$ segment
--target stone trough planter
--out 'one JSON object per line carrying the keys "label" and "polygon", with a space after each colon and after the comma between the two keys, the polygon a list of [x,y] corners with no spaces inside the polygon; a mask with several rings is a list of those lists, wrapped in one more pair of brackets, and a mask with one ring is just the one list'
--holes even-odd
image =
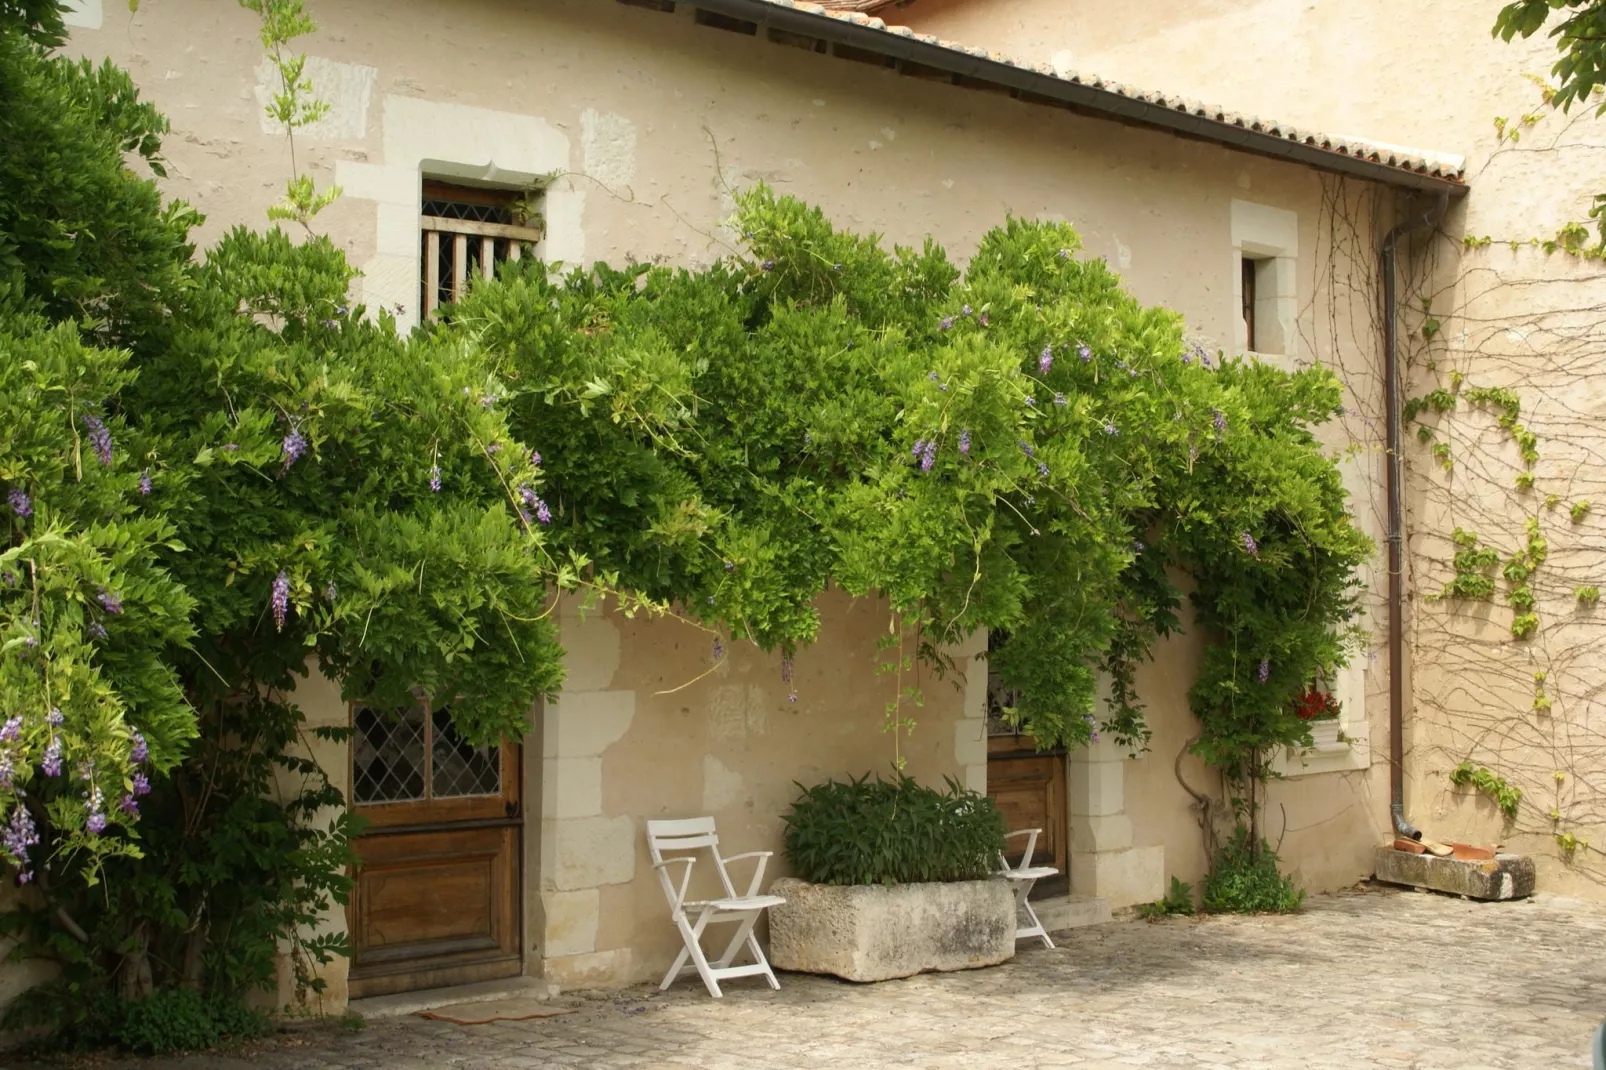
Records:
{"label": "stone trough planter", "polygon": [[1007,882],[997,879],[944,883],[830,886],[786,878],[776,881],[770,892],[785,898],[786,904],[770,910],[770,958],[777,969],[834,975],[855,982],[871,982],[911,976],[926,971],[952,971],[1000,964],[1015,954],[1015,901]]}

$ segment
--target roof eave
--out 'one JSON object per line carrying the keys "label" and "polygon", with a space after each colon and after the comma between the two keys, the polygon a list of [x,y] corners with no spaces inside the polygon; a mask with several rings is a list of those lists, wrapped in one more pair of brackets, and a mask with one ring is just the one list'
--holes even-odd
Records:
{"label": "roof eave", "polygon": [[1466,182],[1363,157],[1169,106],[1157,105],[1104,88],[1067,79],[823,13],[780,5],[768,0],[681,0],[689,6],[776,30],[804,35],[1011,90],[1096,116],[1218,144],[1242,152],[1304,165],[1320,171],[1364,179],[1395,187],[1461,196],[1469,192]]}

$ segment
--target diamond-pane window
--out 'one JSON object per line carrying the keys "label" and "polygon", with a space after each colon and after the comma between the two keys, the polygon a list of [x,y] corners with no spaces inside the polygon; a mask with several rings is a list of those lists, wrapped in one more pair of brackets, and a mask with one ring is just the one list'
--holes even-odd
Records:
{"label": "diamond-pane window", "polygon": [[453,727],[449,708],[434,711],[433,720],[431,795],[435,798],[493,795],[501,794],[501,748],[494,745],[471,746],[460,739]]}
{"label": "diamond-pane window", "polygon": [[415,708],[396,711],[378,711],[364,706],[356,712],[356,735],[353,758],[353,799],[358,804],[420,800],[424,798],[425,746],[424,742],[425,724],[422,710]]}
{"label": "diamond-pane window", "polygon": [[421,304],[426,315],[462,297],[472,279],[494,277],[497,264],[520,260],[527,251],[534,250],[545,234],[538,191],[460,186],[427,179],[423,185],[420,243],[421,267]]}

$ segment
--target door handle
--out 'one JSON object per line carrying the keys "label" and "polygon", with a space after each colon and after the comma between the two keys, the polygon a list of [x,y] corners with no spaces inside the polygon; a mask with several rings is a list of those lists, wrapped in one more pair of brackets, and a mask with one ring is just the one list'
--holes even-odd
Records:
{"label": "door handle", "polygon": [[514,817],[518,815],[519,805],[517,801],[510,800],[505,802],[504,807],[505,815],[510,818]]}

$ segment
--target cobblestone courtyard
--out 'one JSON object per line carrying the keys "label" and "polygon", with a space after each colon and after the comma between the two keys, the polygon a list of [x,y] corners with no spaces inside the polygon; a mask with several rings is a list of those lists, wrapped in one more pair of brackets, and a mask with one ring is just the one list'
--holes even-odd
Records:
{"label": "cobblestone courtyard", "polygon": [[162,1066],[281,1070],[590,1067],[800,1068],[992,1068],[1059,1067],[1545,1068],[1586,1067],[1591,1030],[1606,1014],[1606,909],[1558,899],[1488,905],[1418,892],[1375,892],[1315,898],[1301,916],[1125,922],[1064,933],[1059,951],[1025,950],[1006,967],[861,987],[807,976],[783,975],[778,994],[753,981],[733,982],[720,1003],[685,982],[667,996],[645,988],[589,1000],[577,1014],[465,1028],[414,1017],[370,1022],[362,1031],[326,1030],[284,1037],[240,1057],[199,1056]]}

